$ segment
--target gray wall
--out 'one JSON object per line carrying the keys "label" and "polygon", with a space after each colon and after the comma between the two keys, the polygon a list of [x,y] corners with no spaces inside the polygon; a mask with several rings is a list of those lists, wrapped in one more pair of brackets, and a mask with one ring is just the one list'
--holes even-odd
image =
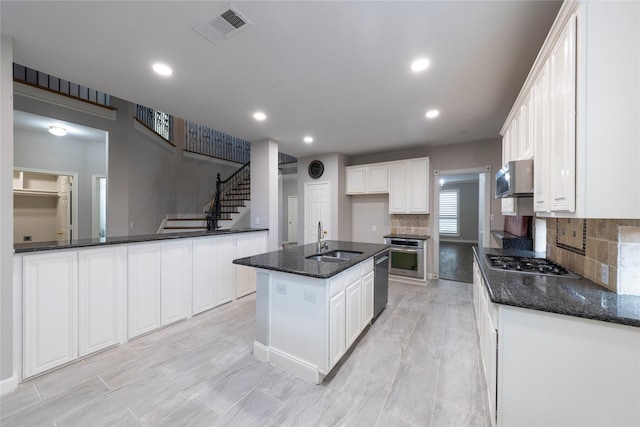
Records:
{"label": "gray wall", "polygon": [[288,196],[298,196],[298,190],[297,175],[292,174],[290,175],[281,175],[282,186],[281,197],[280,217],[281,219],[281,241],[290,241],[288,233],[288,223],[289,219],[288,214]]}
{"label": "gray wall", "polygon": [[[346,183],[346,158],[343,154],[337,153],[300,158],[298,160],[298,243],[304,242],[304,187],[305,183],[316,182],[329,182],[330,192],[330,239],[351,241],[351,220],[352,216],[350,196],[345,195]],[[315,179],[308,176],[308,167],[312,160],[320,160],[324,165],[324,173],[321,178]]]}
{"label": "gray wall", "polygon": [[478,242],[478,224],[479,192],[478,190],[479,182],[455,182],[443,185],[441,190],[459,189],[459,194],[460,232],[458,237],[450,237],[446,235],[440,235],[441,240],[453,240],[469,242]]}
{"label": "gray wall", "polygon": [[[117,120],[111,120],[17,95],[15,99],[15,109],[107,131],[108,135],[107,150],[108,155],[106,168],[108,181],[107,214],[107,236],[150,234],[156,233],[166,214],[181,213],[200,213],[213,195],[216,175],[219,171],[223,180],[227,178],[241,166],[231,163],[196,159],[184,157],[182,153],[184,143],[181,119],[176,119],[176,150],[171,150],[153,140],[134,128],[132,119],[135,115],[135,104],[113,97],[112,104],[117,110]],[[91,229],[90,217],[87,224]],[[46,150],[41,156],[48,155]],[[89,197],[84,199],[91,203]]]}
{"label": "gray wall", "polygon": [[75,226],[74,238],[92,238],[92,174],[101,175],[106,174],[106,142],[84,141],[68,137],[61,138],[16,128],[14,132],[14,167],[74,173],[78,173],[78,180],[74,184],[74,193],[78,203],[78,222]]}
{"label": "gray wall", "polygon": [[[363,195],[351,196],[352,212],[352,240],[357,242],[378,243],[384,243],[384,235],[390,234],[391,228],[391,223],[389,211],[389,196],[386,194],[377,194],[375,195]],[[376,227],[375,231],[371,228]]]}

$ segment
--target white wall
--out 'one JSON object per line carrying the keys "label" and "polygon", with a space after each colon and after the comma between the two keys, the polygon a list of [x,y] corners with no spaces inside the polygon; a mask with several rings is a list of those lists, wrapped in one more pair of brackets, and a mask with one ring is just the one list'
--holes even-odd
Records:
{"label": "white wall", "polygon": [[12,188],[13,176],[13,60],[12,39],[1,33],[0,38],[0,203],[1,207],[0,212],[0,380],[1,390],[13,387],[8,383],[13,380],[17,385],[17,378],[12,379],[14,370],[13,359],[13,293],[12,287],[13,281],[13,193]]}
{"label": "white wall", "polygon": [[86,141],[75,139],[69,136],[59,137],[16,128],[14,132],[14,167],[50,171],[74,173],[78,173],[78,180],[74,184],[74,195],[78,202],[78,224],[75,225],[74,238],[92,238],[92,174],[101,175],[106,174],[106,142]]}
{"label": "white wall", "polygon": [[250,214],[251,226],[262,228],[269,228],[267,249],[270,251],[278,248],[280,235],[278,219],[279,207],[278,201],[279,195],[278,186],[278,145],[275,141],[267,140],[251,143],[251,210]]}
{"label": "white wall", "polygon": [[[384,236],[390,234],[391,230],[391,222],[389,212],[389,198],[387,194],[378,194],[374,195],[366,195],[350,196],[352,208],[352,241],[371,243],[384,243]],[[372,227],[376,228],[375,232]]]}

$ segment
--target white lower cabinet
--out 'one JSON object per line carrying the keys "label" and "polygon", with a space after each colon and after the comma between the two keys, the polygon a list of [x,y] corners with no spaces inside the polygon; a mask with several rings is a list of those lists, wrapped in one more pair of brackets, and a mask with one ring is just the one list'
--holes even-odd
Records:
{"label": "white lower cabinet", "polygon": [[126,247],[115,246],[101,248],[89,249],[78,251],[78,262],[79,358],[117,344],[122,340],[119,331],[124,327],[126,319],[122,311],[125,305],[123,301],[126,281]]}
{"label": "white lower cabinet", "polygon": [[345,295],[346,301],[346,332],[347,348],[351,345],[359,335],[362,330],[362,279],[360,276],[358,279],[346,287]]}
{"label": "white lower cabinet", "polygon": [[35,255],[25,255],[23,259],[23,340],[23,377],[27,378],[74,360],[78,357],[77,302],[77,251],[61,251],[59,252],[47,252]]}
{"label": "white lower cabinet", "polygon": [[[239,256],[236,247],[237,243],[236,234],[230,234],[194,239],[193,245],[193,314],[197,314],[235,299],[237,283],[241,274],[239,267],[231,262]],[[255,284],[255,272],[253,280]]]}
{"label": "white lower cabinet", "polygon": [[476,319],[479,337],[480,351],[483,371],[485,376],[491,421],[494,427],[497,421],[496,402],[497,404],[497,375],[498,371],[497,367],[498,341],[498,310],[494,303],[491,302],[476,261],[474,259],[473,270],[474,274],[473,278],[474,284],[473,294]]}
{"label": "white lower cabinet", "polygon": [[174,241],[166,241],[161,243],[161,287],[160,291],[161,305],[160,309],[162,326],[190,317],[191,313],[192,273],[192,241],[189,239],[178,239]]}
{"label": "white lower cabinet", "polygon": [[344,289],[330,299],[329,304],[329,366],[334,366],[346,352],[346,326],[345,293]]}
{"label": "white lower cabinet", "polygon": [[216,302],[215,299],[215,290],[214,286],[216,278],[215,253],[216,252],[215,243],[216,237],[201,237],[193,240],[193,286],[192,309],[193,315],[198,314],[214,307]]}
{"label": "white lower cabinet", "polygon": [[[217,306],[232,301],[235,297],[237,278],[240,268],[231,262],[237,257],[236,255],[236,235],[226,235],[216,237],[215,256],[216,273],[214,284],[214,305]],[[255,290],[255,272],[253,272],[253,290]]]}
{"label": "white lower cabinet", "polygon": [[369,273],[366,273],[362,280],[362,323],[363,327],[369,323],[373,319],[374,309],[374,271],[370,271]]}
{"label": "white lower cabinet", "polygon": [[128,247],[128,337],[132,338],[159,328],[161,324],[161,252],[160,245],[156,243],[134,244]]}
{"label": "white lower cabinet", "polygon": [[[266,232],[254,232],[250,233],[241,233],[236,236],[237,246],[236,258],[246,257],[265,252],[267,244]],[[242,266],[237,266],[237,282],[236,297],[240,297],[256,291],[256,274],[254,268]]]}
{"label": "white lower cabinet", "polygon": [[[22,378],[28,378],[136,337],[234,299],[237,285],[236,266],[232,262],[236,257],[236,234],[167,240],[157,242],[101,246],[71,250],[55,250],[32,254],[17,254],[14,258],[14,280],[22,289],[23,332],[22,336],[23,366]],[[252,253],[264,252],[266,245],[266,232],[244,233]]]}
{"label": "white lower cabinet", "polygon": [[[614,426],[640,425],[640,412],[637,404],[640,400],[640,363],[640,329],[635,327],[492,303],[476,259],[474,261],[474,278],[473,297],[479,338],[480,354],[487,387],[485,391],[490,407],[490,418],[493,426],[530,426],[571,425]],[[603,361],[614,361],[601,368]]]}

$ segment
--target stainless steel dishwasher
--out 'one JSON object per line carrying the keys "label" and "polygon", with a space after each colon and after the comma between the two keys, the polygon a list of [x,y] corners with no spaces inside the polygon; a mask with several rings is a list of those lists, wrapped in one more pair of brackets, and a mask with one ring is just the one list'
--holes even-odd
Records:
{"label": "stainless steel dishwasher", "polygon": [[374,321],[384,309],[388,300],[388,284],[389,262],[389,250],[387,249],[374,257],[375,266],[374,281]]}

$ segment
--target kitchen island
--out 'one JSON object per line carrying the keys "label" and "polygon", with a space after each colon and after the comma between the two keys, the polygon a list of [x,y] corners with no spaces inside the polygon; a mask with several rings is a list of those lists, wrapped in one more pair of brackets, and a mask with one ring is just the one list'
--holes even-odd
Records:
{"label": "kitchen island", "polygon": [[492,422],[496,425],[592,425],[607,426],[640,425],[640,297],[616,294],[582,277],[548,276],[490,268],[486,255],[544,257],[544,253],[484,248],[474,248],[474,282],[473,297],[479,336],[480,352],[485,375]]}
{"label": "kitchen island", "polygon": [[321,251],[315,243],[234,260],[235,264],[257,268],[256,315],[256,338],[254,344],[254,355],[257,359],[281,367],[310,382],[320,384],[325,377],[340,360],[373,318],[374,256],[386,250],[388,245],[337,241],[326,241],[327,247]]}

